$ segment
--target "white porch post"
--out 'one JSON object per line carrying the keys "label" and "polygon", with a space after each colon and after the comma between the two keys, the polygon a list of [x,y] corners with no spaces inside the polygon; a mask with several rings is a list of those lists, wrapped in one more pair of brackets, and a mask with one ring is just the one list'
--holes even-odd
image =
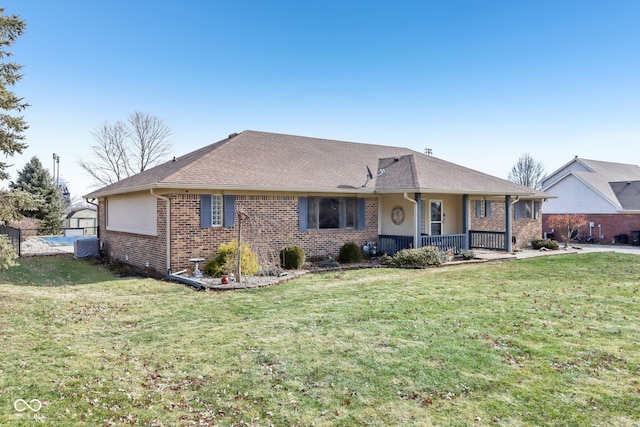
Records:
{"label": "white porch post", "polygon": [[464,244],[464,250],[469,250],[470,246],[470,207],[469,203],[470,203],[468,194],[463,194],[463,204],[462,208],[463,220],[463,234],[465,235]]}
{"label": "white porch post", "polygon": [[416,231],[417,237],[416,235],[417,240],[416,247],[422,247],[422,237],[421,239],[422,231],[421,226],[422,210],[421,193],[415,193],[416,209]]}

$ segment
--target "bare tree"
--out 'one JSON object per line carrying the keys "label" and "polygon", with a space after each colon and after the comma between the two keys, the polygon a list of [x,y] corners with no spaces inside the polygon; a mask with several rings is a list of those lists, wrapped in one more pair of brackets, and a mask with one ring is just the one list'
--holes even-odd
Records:
{"label": "bare tree", "polygon": [[113,124],[105,123],[99,128],[91,132],[96,144],[91,147],[95,161],[80,161],[79,164],[94,180],[99,185],[108,185],[130,176],[128,165],[124,124],[119,121]]}
{"label": "bare tree", "polygon": [[127,136],[132,145],[131,151],[137,155],[134,160],[138,163],[135,168],[136,173],[143,171],[149,167],[158,163],[166,156],[170,154],[170,146],[166,140],[171,134],[171,130],[159,117],[140,112],[134,112],[129,116],[126,131]]}
{"label": "bare tree", "polygon": [[512,168],[508,176],[508,180],[527,187],[538,189],[542,180],[544,177],[544,167],[541,162],[535,161],[531,155],[526,153],[521,156],[516,164]]}
{"label": "bare tree", "polygon": [[134,112],[128,117],[127,122],[118,121],[112,124],[106,123],[91,133],[97,143],[91,147],[94,159],[93,161],[80,161],[79,165],[92,177],[96,185],[108,185],[143,171],[161,162],[165,156],[169,155],[171,147],[168,138],[172,132],[168,125],[159,117],[140,112]]}

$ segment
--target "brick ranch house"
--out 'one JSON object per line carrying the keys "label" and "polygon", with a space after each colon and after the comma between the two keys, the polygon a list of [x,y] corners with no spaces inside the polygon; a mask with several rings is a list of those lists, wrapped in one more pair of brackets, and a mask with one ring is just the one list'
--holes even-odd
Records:
{"label": "brick ranch house", "polygon": [[540,204],[550,195],[405,148],[251,131],[244,131],[86,195],[86,199],[98,204],[99,239],[102,251],[109,258],[163,273],[193,267],[192,258],[212,259],[220,244],[236,239],[240,231],[243,243],[248,243],[264,263],[277,263],[280,250],[287,245],[299,245],[308,257],[336,255],[345,242],[377,242],[378,253],[393,253],[403,248],[431,245],[458,250],[481,247],[509,251],[530,241],[541,236]]}
{"label": "brick ranch house", "polygon": [[545,204],[543,210],[543,233],[553,233],[558,241],[560,233],[552,229],[548,222],[555,216],[566,214],[585,214],[588,223],[579,230],[579,237],[594,237],[601,243],[628,243],[640,245],[640,177],[640,166],[634,165],[585,159],[576,157],[541,181],[543,191],[553,192],[556,198]]}

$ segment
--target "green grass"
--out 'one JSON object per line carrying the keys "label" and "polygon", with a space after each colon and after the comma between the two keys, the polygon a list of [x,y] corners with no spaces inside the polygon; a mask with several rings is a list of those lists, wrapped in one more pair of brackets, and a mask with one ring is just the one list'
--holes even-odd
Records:
{"label": "green grass", "polygon": [[[526,260],[415,270],[355,270],[307,275],[275,287],[220,293],[195,291],[180,284],[140,278],[118,278],[99,266],[70,258],[22,259],[21,265],[0,275],[0,425],[20,426],[125,425],[180,426],[184,425],[327,426],[380,425],[639,426],[640,420],[640,264],[637,255],[596,253],[549,256]],[[18,399],[38,399],[44,404],[40,412],[14,410],[14,402]]]}

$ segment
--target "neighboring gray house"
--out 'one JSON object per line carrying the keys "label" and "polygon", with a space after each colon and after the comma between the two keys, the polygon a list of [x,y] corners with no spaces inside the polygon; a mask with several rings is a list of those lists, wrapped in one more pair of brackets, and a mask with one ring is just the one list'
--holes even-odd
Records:
{"label": "neighboring gray house", "polygon": [[554,194],[557,198],[547,201],[543,207],[543,232],[548,233],[555,232],[549,226],[549,221],[554,215],[569,214],[584,214],[587,218],[588,224],[579,231],[579,238],[592,236],[602,243],[629,243],[640,245],[640,184],[640,167],[635,165],[584,159],[576,157],[542,180],[542,190]]}

